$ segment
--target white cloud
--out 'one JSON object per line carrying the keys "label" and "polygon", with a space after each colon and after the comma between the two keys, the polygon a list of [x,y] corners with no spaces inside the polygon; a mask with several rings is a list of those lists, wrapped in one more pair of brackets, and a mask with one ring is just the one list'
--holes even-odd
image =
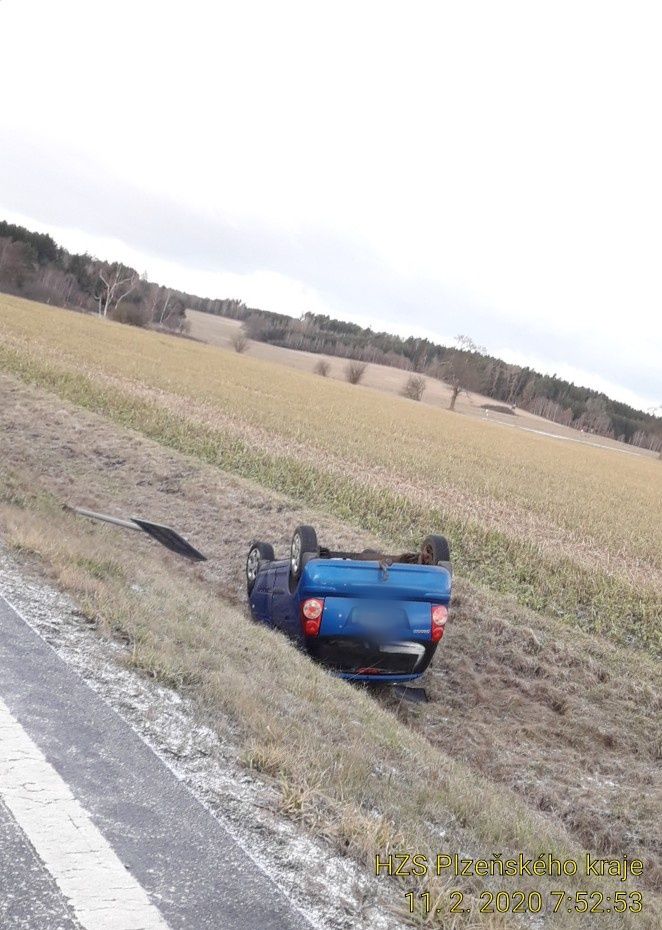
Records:
{"label": "white cloud", "polygon": [[[251,269],[234,267],[221,251],[214,269],[176,260],[125,232],[107,246],[136,254],[135,263],[174,284],[201,292],[225,288],[252,303],[297,314],[302,307],[364,319],[398,331],[428,331],[435,339],[466,329],[495,353],[503,344],[550,369],[560,357],[594,384],[610,382],[621,396],[662,394],[662,281],[658,268],[662,245],[662,125],[656,117],[662,73],[658,42],[662,13],[657,3],[561,2],[548,6],[526,2],[335,2],[220,2],[37,0],[8,2],[0,4],[3,66],[15,79],[3,99],[4,129],[47,168],[51,155],[69,153],[71,177],[84,177],[91,164],[101,176],[222,221],[241,232],[268,227],[276,235],[304,237],[311,228],[365,247],[400,281],[427,287],[432,310],[419,295],[420,311],[388,303],[380,291],[370,307],[368,285],[353,301],[315,276],[319,259],[301,251],[300,273],[260,254]],[[10,164],[0,202],[56,227],[78,227],[81,242],[101,242],[107,227],[76,212],[73,180],[70,211],[46,212],[50,195],[36,175],[28,190],[19,190]],[[438,291],[448,296],[437,308]],[[44,213],[31,206],[41,198]]]}

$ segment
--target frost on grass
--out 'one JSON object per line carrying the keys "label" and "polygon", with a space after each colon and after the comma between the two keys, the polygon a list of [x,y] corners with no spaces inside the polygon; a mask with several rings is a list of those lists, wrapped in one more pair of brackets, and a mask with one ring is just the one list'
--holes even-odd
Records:
{"label": "frost on grass", "polygon": [[274,788],[253,777],[240,763],[240,749],[233,739],[230,723],[221,737],[199,720],[190,701],[175,691],[150,681],[126,666],[130,650],[116,641],[96,636],[73,600],[41,581],[35,571],[19,564],[0,544],[0,592],[67,663],[74,667],[92,688],[141,735],[159,757],[223,825],[249,855],[316,926],[325,930],[369,930],[396,930],[398,924],[392,913],[385,888],[373,881],[349,858],[338,856],[278,814],[278,796]]}

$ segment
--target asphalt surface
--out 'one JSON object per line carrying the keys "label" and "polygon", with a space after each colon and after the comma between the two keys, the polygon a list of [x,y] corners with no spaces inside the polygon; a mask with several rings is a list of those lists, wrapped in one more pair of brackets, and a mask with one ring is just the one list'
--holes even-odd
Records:
{"label": "asphalt surface", "polygon": [[52,877],[39,859],[29,841],[4,804],[0,801],[0,927],[15,930],[34,930],[41,927],[50,930],[80,930],[80,926]]}
{"label": "asphalt surface", "polygon": [[[203,807],[139,736],[100,698],[0,596],[0,697],[11,723],[40,758],[34,771],[52,770],[54,784],[66,783],[68,802],[90,820],[90,830],[98,832],[132,881],[146,894],[146,902],[172,930],[303,930],[309,923],[253,859],[243,851],[219,821]],[[40,841],[30,842],[18,815],[2,803],[3,777],[0,765],[0,927],[4,930],[67,930],[87,925],[74,896],[66,899],[53,853],[39,858]],[[107,925],[120,930],[141,930],[129,916],[131,896],[124,900],[121,882],[116,893],[116,918]],[[66,862],[66,836],[56,853]],[[38,816],[33,827],[39,837],[42,823]],[[81,890],[90,898],[90,887]],[[42,786],[29,786],[38,792]]]}

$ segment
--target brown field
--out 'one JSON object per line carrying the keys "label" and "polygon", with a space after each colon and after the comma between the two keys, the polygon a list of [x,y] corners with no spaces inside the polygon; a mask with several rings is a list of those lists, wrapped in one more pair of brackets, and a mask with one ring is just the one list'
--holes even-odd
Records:
{"label": "brown field", "polygon": [[[655,457],[655,453],[603,437],[585,434],[520,409],[512,416],[491,411],[487,415],[481,405],[496,402],[491,398],[475,393],[468,397],[461,393],[456,402],[456,412],[482,418],[509,428],[537,431],[544,435],[597,447],[613,449],[625,454]],[[345,367],[347,360],[343,358],[279,347],[251,340],[245,353],[254,358],[312,373],[315,365],[322,358],[330,364],[328,378],[345,381]],[[209,344],[232,350],[232,337],[241,327],[241,322],[189,309],[186,314],[189,321],[191,337]],[[367,387],[393,395],[399,395],[407,377],[406,371],[384,365],[370,364],[361,383]],[[448,408],[451,394],[449,386],[442,381],[428,377],[422,403],[443,408]]]}
{"label": "brown field", "polygon": [[[610,926],[657,930],[660,919],[653,891],[660,881],[660,677],[657,650],[660,620],[662,478],[658,462],[494,425],[362,386],[357,387],[223,350],[0,296],[0,535],[20,551],[35,554],[62,586],[73,592],[101,632],[127,643],[127,661],[190,694],[214,728],[232,727],[244,741],[246,763],[277,784],[285,813],[366,864],[376,848],[463,849],[479,854],[522,849],[644,856],[647,912],[609,919]],[[243,559],[250,538],[268,538],[282,554],[297,522],[315,523],[323,540],[350,547],[409,541],[429,530],[426,513],[441,521],[440,498],[449,514],[458,570],[450,626],[426,679],[429,704],[402,704],[389,692],[372,695],[329,677],[281,638],[249,623],[243,603]],[[193,569],[139,537],[84,522],[62,512],[65,500],[121,515],[140,514],[176,526],[211,558]],[[443,923],[452,929],[514,927],[512,918],[476,916],[472,923]],[[548,926],[594,928],[596,918],[558,914]]]}
{"label": "brown field", "polygon": [[662,576],[662,468],[651,456],[624,455],[578,442],[568,442],[408,400],[362,385],[356,386],[222,349],[8,298],[0,301],[0,352],[9,368],[82,404],[148,431],[150,436],[316,505],[401,544],[417,539],[422,529],[442,528],[451,539],[456,567],[465,576],[516,597],[526,606],[559,615],[581,628],[598,630],[620,642],[641,644],[659,654]]}

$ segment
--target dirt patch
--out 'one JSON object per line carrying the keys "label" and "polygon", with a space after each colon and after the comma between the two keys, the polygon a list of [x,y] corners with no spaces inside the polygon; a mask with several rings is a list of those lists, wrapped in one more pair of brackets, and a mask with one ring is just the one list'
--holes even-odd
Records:
{"label": "dirt patch", "polygon": [[[656,826],[660,803],[660,681],[655,667],[642,659],[633,675],[632,654],[518,607],[511,601],[459,581],[447,635],[425,680],[432,701],[426,705],[403,704],[386,691],[380,699],[433,743],[495,781],[514,789],[533,807],[564,823],[584,845],[607,852],[646,858],[648,882],[655,882],[661,854]],[[274,542],[277,552],[286,552],[292,528],[300,522],[316,523],[322,539],[351,549],[381,542],[292,501],[164,448],[140,435],[2,376],[3,403],[0,409],[0,469],[11,489],[11,471],[30,476],[35,487],[47,490],[62,500],[123,516],[140,515],[175,526],[211,559],[194,568],[163,552],[173,572],[191,572],[216,588],[219,594],[244,605],[243,561],[249,541],[255,537]],[[117,530],[117,544],[140,553],[155,544]]]}

